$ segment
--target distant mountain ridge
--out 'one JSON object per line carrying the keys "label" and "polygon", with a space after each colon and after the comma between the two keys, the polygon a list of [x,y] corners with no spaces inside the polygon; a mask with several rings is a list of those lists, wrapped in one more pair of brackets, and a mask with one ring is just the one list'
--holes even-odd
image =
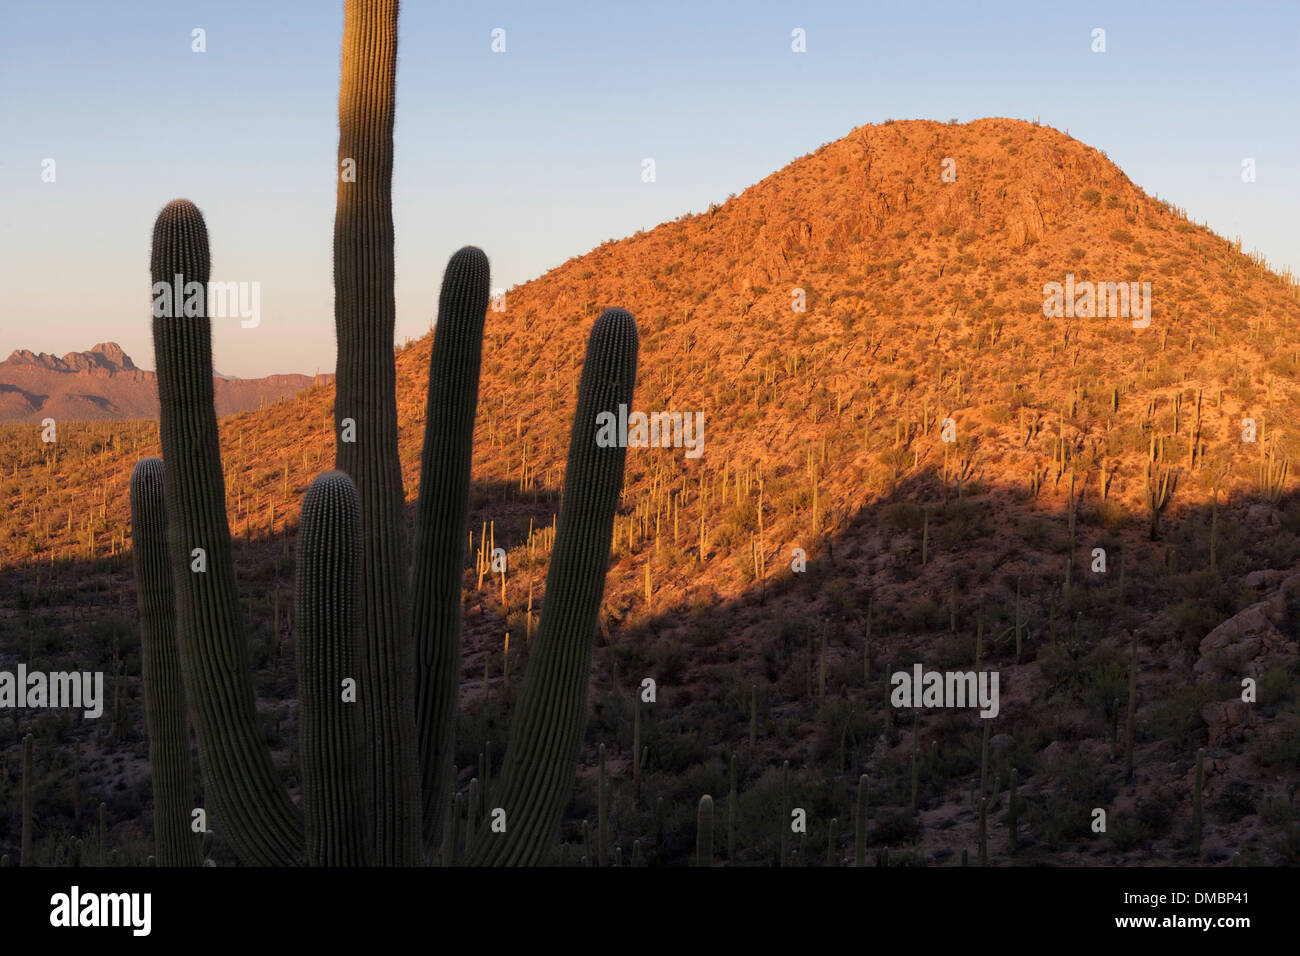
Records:
{"label": "distant mountain ridge", "polygon": [[[102,342],[87,351],[68,353],[62,356],[25,349],[14,350],[0,365],[0,423],[37,422],[48,416],[58,421],[157,418],[159,410],[155,372],[139,369],[117,342]],[[265,404],[294,395],[310,386],[332,382],[333,375],[278,374],[256,379],[229,378],[218,373],[214,377],[214,396],[217,413],[222,416],[256,409]]]}

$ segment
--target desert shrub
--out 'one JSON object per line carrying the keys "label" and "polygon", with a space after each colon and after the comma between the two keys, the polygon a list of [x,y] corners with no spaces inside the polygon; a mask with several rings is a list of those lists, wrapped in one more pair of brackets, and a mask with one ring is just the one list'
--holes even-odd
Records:
{"label": "desert shrub", "polygon": [[1179,683],[1158,693],[1153,702],[1139,718],[1139,725],[1148,736],[1153,736],[1170,744],[1179,751],[1189,750],[1194,740],[1206,726],[1200,712],[1205,703],[1218,699],[1217,689],[1210,683],[1202,683],[1191,685]]}
{"label": "desert shrub", "polygon": [[1293,714],[1288,714],[1271,722],[1266,729],[1252,743],[1251,749],[1261,765],[1272,770],[1285,771],[1300,769],[1300,718]]}

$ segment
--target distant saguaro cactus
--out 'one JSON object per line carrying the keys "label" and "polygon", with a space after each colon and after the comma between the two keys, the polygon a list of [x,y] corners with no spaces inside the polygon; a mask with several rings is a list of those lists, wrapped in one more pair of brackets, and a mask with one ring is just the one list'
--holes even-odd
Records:
{"label": "distant saguaro cactus", "polygon": [[[487,256],[471,247],[454,254],[446,270],[433,348],[415,543],[413,604],[408,596],[403,487],[397,445],[393,336],[392,131],[397,14],[396,0],[347,0],[340,100],[340,164],[351,162],[355,177],[340,177],[335,228],[337,471],[317,478],[304,501],[298,569],[299,686],[302,700],[303,808],[295,806],[278,779],[255,710],[246,639],[236,591],[213,396],[211,333],[203,291],[209,278],[208,236],[202,215],[188,200],[171,201],[157,217],[151,254],[154,285],[178,283],[171,300],[187,299],[185,314],[155,314],[153,327],[161,409],[163,495],[141,500],[141,525],[161,526],[165,510],[184,688],[198,736],[206,797],[238,858],[251,864],[414,864],[428,859],[441,844],[453,860],[458,814],[449,811],[459,666],[461,587],[473,430],[489,279]],[[597,415],[632,403],[639,339],[632,315],[609,308],[592,328],[581,378],[545,602],[490,814],[467,849],[470,864],[540,864],[551,847],[573,781],[586,718],[587,683],[627,449],[596,444]],[[346,700],[342,683],[354,678],[355,698]]]}

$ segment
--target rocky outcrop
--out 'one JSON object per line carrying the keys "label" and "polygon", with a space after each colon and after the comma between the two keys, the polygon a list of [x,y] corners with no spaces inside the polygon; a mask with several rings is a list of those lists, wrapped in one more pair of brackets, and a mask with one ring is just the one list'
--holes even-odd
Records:
{"label": "rocky outcrop", "polygon": [[[140,369],[116,342],[103,342],[84,352],[72,352],[62,356],[25,349],[15,350],[0,366],[0,423],[37,422],[49,417],[59,421],[154,418],[159,414],[155,373]],[[278,374],[259,379],[239,379],[218,375],[214,377],[214,401],[219,416],[249,411],[290,396],[316,384],[331,382],[333,375],[311,376],[292,374]]]}

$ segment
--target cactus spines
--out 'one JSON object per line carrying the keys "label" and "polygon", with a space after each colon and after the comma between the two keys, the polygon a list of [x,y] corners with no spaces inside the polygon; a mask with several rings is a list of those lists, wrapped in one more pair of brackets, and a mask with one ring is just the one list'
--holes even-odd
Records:
{"label": "cactus spines", "polygon": [[471,863],[522,865],[542,863],[558,827],[573,780],[586,717],[587,690],[593,644],[609,559],[615,512],[623,484],[626,448],[601,439],[614,429],[601,424],[617,418],[620,405],[631,406],[637,368],[638,334],[632,314],[619,309],[607,309],[597,320],[590,335],[580,382],[560,513],[548,575],[543,611],[511,730],[511,739],[500,776],[500,805],[506,809],[511,824],[507,832],[481,842]]}
{"label": "cactus spines", "polygon": [[[242,613],[238,603],[213,398],[213,373],[210,328],[204,296],[193,297],[198,315],[160,315],[152,318],[160,405],[160,430],[164,461],[164,494],[185,691],[200,748],[205,797],[222,821],[224,835],[241,859],[256,866],[304,863],[301,815],[279,782],[256,711]],[[206,227],[200,211],[187,200],[173,200],[158,214],[153,233],[151,267],[155,291],[171,287],[173,304],[192,282],[206,288],[210,260]],[[206,556],[204,572],[192,570],[193,550],[201,548]]]}
{"label": "cactus spines", "polygon": [[361,545],[358,497],[352,480],[342,472],[330,471],[315,478],[304,496],[298,542],[296,613],[298,639],[297,663],[300,704],[300,747],[303,776],[303,806],[307,855],[311,865],[357,866],[369,863],[364,791],[361,713],[357,705],[357,627]]}
{"label": "cactus spines", "polygon": [[23,737],[22,748],[20,867],[34,866],[33,837],[33,800],[32,796],[34,772],[33,757],[34,737],[29,733]]}
{"label": "cactus spines", "polygon": [[854,865],[858,867],[866,866],[866,836],[868,800],[868,778],[866,774],[862,774],[859,779],[855,823],[855,852]]}
{"label": "cactus spines", "polygon": [[[141,669],[154,798],[154,842],[163,866],[200,866],[202,861],[189,822],[193,803],[192,774],[188,720],[178,644],[171,564],[168,554],[163,461],[155,457],[140,460],[129,479],[132,520],[132,547],[141,625]],[[79,744],[76,752],[78,812],[80,803]]]}
{"label": "cactus spines", "polygon": [[489,297],[490,271],[486,254],[474,247],[464,247],[451,257],[444,274],[430,359],[412,578],[412,628],[417,660],[415,693],[424,808],[423,823],[425,846],[431,849],[438,839],[442,803],[449,791],[454,747],[456,706],[461,664],[461,596],[473,435],[479,389],[483,332]]}
{"label": "cactus spines", "polygon": [[714,813],[712,795],[704,794],[699,801],[697,820],[697,836],[696,867],[711,867],[713,863],[713,835]]}

